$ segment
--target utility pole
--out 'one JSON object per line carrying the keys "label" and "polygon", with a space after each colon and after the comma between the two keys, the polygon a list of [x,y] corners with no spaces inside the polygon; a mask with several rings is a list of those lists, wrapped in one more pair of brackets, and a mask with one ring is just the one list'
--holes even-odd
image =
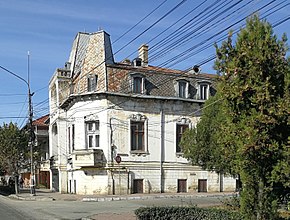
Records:
{"label": "utility pole", "polygon": [[28,89],[29,107],[29,125],[28,123],[29,129],[29,143],[28,143],[30,147],[31,164],[31,168],[30,185],[30,193],[33,197],[35,194],[35,176],[34,172],[33,155],[34,138],[33,123],[33,117],[32,102],[31,97],[32,99],[33,93],[31,94],[30,88]]}
{"label": "utility pole", "polygon": [[28,124],[29,128],[29,140],[31,165],[31,169],[30,184],[30,192],[31,196],[34,196],[35,194],[35,176],[34,172],[33,155],[34,138],[33,121],[33,114],[32,101],[32,97],[34,93],[31,93],[30,86],[30,54],[28,50],[28,64],[27,79],[28,77],[27,83],[28,87],[29,113],[29,120]]}

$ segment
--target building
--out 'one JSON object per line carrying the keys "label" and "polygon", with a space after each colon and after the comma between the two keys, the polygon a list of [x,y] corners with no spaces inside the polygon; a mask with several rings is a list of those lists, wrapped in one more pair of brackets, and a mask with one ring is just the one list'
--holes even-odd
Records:
{"label": "building", "polygon": [[[33,120],[32,124],[35,136],[34,145],[34,156],[35,160],[34,162],[34,166],[36,185],[38,187],[46,188],[50,188],[50,164],[49,157],[50,159],[49,152],[49,115],[46,115],[41,117],[34,120]],[[30,172],[30,167],[29,165],[29,170],[23,170],[22,176],[24,180],[24,186],[29,188],[30,184],[30,179],[31,170]]]}
{"label": "building", "polygon": [[56,70],[50,81],[49,88],[50,110],[50,124],[49,129],[51,164],[51,188],[62,193],[93,194],[118,194],[168,192],[235,191],[236,180],[231,177],[227,177],[203,170],[199,167],[193,166],[183,157],[179,143],[182,135],[185,130],[195,126],[200,116],[200,110],[205,100],[215,92],[212,83],[214,79],[214,75],[201,73],[199,68],[195,67],[188,71],[182,71],[150,66],[148,62],[148,45],[142,45],[138,50],[139,56],[131,61],[127,59],[119,63],[114,61],[109,34],[103,31],[93,33],[78,33],[75,38],[69,58],[64,67]]}
{"label": "building", "polygon": [[39,153],[38,158],[40,159],[36,161],[35,171],[37,188],[38,187],[50,188],[50,177],[49,146],[49,115],[45,115],[33,121],[32,125],[33,125],[35,136],[35,145]]}

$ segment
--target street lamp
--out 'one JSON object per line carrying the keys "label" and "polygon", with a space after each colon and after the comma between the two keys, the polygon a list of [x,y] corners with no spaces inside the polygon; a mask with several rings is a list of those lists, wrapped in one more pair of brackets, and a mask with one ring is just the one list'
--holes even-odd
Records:
{"label": "street lamp", "polygon": [[33,158],[33,145],[34,139],[33,122],[32,124],[33,118],[32,99],[32,95],[33,97],[34,93],[31,93],[30,87],[29,74],[29,51],[28,53],[28,80],[26,80],[20,76],[16,74],[11,71],[0,65],[0,68],[5,71],[9,73],[22,81],[27,85],[28,89],[28,95],[29,113],[28,111],[29,116],[29,120],[28,124],[29,128],[29,142],[28,144],[30,148],[31,164],[30,190],[31,195],[34,196],[35,194],[35,179],[34,175]]}

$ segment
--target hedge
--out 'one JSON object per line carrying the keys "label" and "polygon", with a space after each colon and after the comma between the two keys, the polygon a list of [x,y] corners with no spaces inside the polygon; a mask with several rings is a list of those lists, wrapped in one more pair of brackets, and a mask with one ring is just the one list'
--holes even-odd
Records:
{"label": "hedge", "polygon": [[135,210],[135,216],[136,214],[138,220],[222,220],[220,219],[227,220],[240,220],[242,219],[241,215],[237,212],[231,212],[231,211],[209,208],[208,209],[195,207],[142,207]]}

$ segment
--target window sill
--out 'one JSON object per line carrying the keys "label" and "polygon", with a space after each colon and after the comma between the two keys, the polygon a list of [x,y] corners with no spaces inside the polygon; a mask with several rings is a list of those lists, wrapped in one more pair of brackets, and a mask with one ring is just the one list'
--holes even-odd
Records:
{"label": "window sill", "polygon": [[148,151],[136,150],[132,150],[134,151],[130,151],[130,154],[133,156],[145,156],[149,155],[149,152]]}

